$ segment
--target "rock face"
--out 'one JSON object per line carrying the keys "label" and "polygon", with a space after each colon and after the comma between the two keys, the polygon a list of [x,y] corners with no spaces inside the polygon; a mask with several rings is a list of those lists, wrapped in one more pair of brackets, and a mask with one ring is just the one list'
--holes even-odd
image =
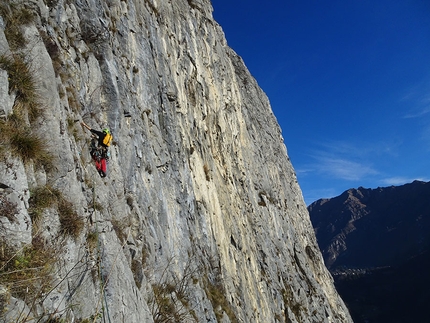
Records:
{"label": "rock face", "polygon": [[[352,322],[348,311],[336,291],[320,254],[306,208],[277,123],[267,98],[249,73],[240,57],[227,46],[221,27],[214,21],[210,0],[183,0],[85,1],[40,0],[21,2],[8,1],[1,5],[0,54],[0,88],[3,115],[2,134],[5,148],[1,150],[0,175],[1,198],[0,235],[2,242],[0,303],[3,321],[41,322],[56,320],[70,322],[267,322]],[[81,119],[97,130],[108,126],[115,137],[110,150],[109,177],[99,178],[89,155],[89,133],[78,124]],[[35,87],[33,94],[20,75],[27,76]],[[33,282],[25,288],[18,283],[25,279]]]}
{"label": "rock face", "polygon": [[309,206],[309,211],[326,264],[334,276],[339,291],[350,309],[355,322],[427,322],[429,317],[419,309],[430,300],[430,280],[427,273],[427,269],[430,262],[430,182],[415,181],[407,185],[373,189],[358,188],[348,190],[338,197],[316,201]]}

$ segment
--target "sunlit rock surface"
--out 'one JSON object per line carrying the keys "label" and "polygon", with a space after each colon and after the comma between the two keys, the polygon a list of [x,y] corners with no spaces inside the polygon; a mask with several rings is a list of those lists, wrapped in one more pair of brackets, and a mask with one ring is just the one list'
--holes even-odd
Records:
{"label": "sunlit rock surface", "polygon": [[[236,53],[228,47],[222,29],[213,19],[211,3],[205,0],[68,1],[27,1],[24,8],[36,16],[34,20],[19,26],[26,40],[24,47],[13,51],[23,53],[32,70],[42,105],[38,118],[28,122],[32,132],[44,141],[53,158],[53,166],[47,167],[6,152],[0,164],[2,199],[18,200],[16,222],[0,216],[2,244],[18,248],[41,236],[60,253],[50,290],[38,295],[13,295],[8,281],[2,281],[5,313],[42,321],[52,318],[60,318],[70,322],[102,321],[108,318],[113,322],[161,322],[164,317],[172,315],[171,321],[194,322],[352,322],[348,311],[334,288],[332,279],[324,265],[293,168],[289,160],[280,130],[267,98]],[[65,236],[59,209],[54,206],[43,209],[37,231],[31,218],[32,193],[41,186],[57,193],[58,206],[65,200],[70,203],[84,224],[77,237]],[[80,126],[81,119],[95,129],[109,127],[115,138],[110,150],[109,173],[107,178],[99,177],[89,155],[89,132]],[[3,114],[10,119],[15,109],[14,91],[10,91],[4,69],[0,71],[0,89]],[[7,24],[3,22],[0,34],[0,48],[7,48]],[[12,300],[16,299],[25,300],[27,311],[17,311]]]}

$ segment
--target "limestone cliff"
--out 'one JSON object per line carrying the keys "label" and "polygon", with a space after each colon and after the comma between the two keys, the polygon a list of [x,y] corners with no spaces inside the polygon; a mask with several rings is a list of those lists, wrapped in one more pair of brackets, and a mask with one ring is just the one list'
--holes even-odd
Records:
{"label": "limestone cliff", "polygon": [[[3,322],[352,322],[349,314],[333,286],[332,278],[324,266],[304,202],[277,123],[268,100],[237,54],[227,46],[221,27],[213,20],[210,0],[78,0],[7,0],[0,4],[0,101],[2,144],[0,151],[0,226],[1,250],[0,302]],[[115,137],[110,153],[108,178],[100,178],[89,156],[89,132],[80,126],[81,119],[97,130],[108,126]]]}

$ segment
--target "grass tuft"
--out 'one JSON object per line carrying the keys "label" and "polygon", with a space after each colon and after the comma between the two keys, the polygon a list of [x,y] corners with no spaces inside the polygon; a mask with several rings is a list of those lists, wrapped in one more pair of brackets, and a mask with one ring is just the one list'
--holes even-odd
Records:
{"label": "grass tuft", "polygon": [[149,300],[149,303],[153,317],[154,323],[177,322],[198,322],[198,319],[193,308],[190,307],[189,291],[196,275],[198,275],[200,268],[193,268],[191,259],[189,259],[185,266],[183,275],[179,277],[175,276],[170,277],[170,280],[167,276],[168,268],[172,263],[169,261],[160,280],[156,283],[152,284],[152,291],[153,293]]}
{"label": "grass tuft", "polygon": [[42,186],[33,190],[29,201],[30,207],[30,215],[33,223],[37,228],[43,215],[43,210],[47,208],[55,207],[58,212],[60,224],[60,233],[65,236],[77,239],[82,231],[84,226],[84,222],[83,218],[79,216],[73,207],[73,204],[65,199],[62,193],[58,190],[48,186]]}
{"label": "grass tuft", "polygon": [[82,231],[84,226],[84,222],[82,217],[80,217],[74,209],[71,202],[67,201],[62,198],[59,202],[58,208],[60,224],[60,231],[63,235],[71,237],[74,239],[77,239]]}
{"label": "grass tuft", "polygon": [[29,64],[25,61],[23,57],[19,55],[14,55],[13,57],[5,55],[0,55],[0,67],[8,72],[9,78],[9,92],[16,92],[17,98],[18,101],[29,108],[30,115],[37,115],[40,105],[40,99],[37,90],[36,82],[34,78],[34,74]]}
{"label": "grass tuft", "polygon": [[12,296],[24,299],[31,299],[41,297],[44,293],[48,292],[51,287],[49,283],[53,277],[53,271],[54,265],[57,260],[58,251],[44,243],[41,239],[33,239],[32,243],[17,251],[10,247],[3,241],[0,254],[0,285],[6,286]]}
{"label": "grass tuft", "polygon": [[33,161],[37,167],[42,167],[47,171],[51,171],[54,166],[52,154],[48,150],[46,146],[46,142],[43,140],[25,125],[22,117],[15,113],[10,116],[9,121],[0,120],[0,131],[1,135],[0,142],[2,144],[2,148],[0,151],[0,157],[4,157],[7,152],[11,152],[14,156],[21,158],[25,164],[26,163]]}
{"label": "grass tuft", "polygon": [[214,311],[218,321],[222,321],[223,313],[225,312],[229,318],[232,323],[238,323],[239,321],[236,316],[232,307],[227,299],[225,290],[223,286],[220,281],[215,282],[211,282],[207,276],[204,279],[204,286],[206,294],[208,298],[212,304]]}
{"label": "grass tuft", "polygon": [[97,231],[96,231],[92,230],[94,231],[90,231],[87,233],[86,242],[88,247],[90,251],[90,252],[94,253],[98,245],[98,235]]}
{"label": "grass tuft", "polygon": [[23,131],[17,131],[11,135],[10,142],[12,147],[16,153],[22,158],[25,163],[32,159],[37,159],[39,152],[45,150],[44,144],[42,140],[29,132],[28,133]]}
{"label": "grass tuft", "polygon": [[30,24],[35,21],[35,16],[32,11],[23,6],[24,2],[20,3],[13,3],[9,0],[5,0],[0,3],[0,14],[3,18],[5,22],[5,35],[8,42],[12,50],[16,50],[24,47],[27,43],[22,31],[22,26]]}
{"label": "grass tuft", "polygon": [[0,194],[0,217],[5,217],[12,223],[17,222],[16,217],[16,216],[19,212],[17,205],[17,203],[14,203],[8,200],[5,195]]}

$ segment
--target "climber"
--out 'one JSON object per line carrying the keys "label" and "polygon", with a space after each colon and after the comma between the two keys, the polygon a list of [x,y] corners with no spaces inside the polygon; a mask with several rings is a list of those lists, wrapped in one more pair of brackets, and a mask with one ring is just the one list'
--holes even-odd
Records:
{"label": "climber", "polygon": [[96,130],[89,127],[86,123],[82,121],[81,125],[86,128],[92,132],[92,138],[90,148],[90,154],[95,163],[97,170],[101,177],[106,177],[107,173],[107,163],[109,158],[108,149],[111,143],[113,138],[108,128],[106,128],[101,131]]}

